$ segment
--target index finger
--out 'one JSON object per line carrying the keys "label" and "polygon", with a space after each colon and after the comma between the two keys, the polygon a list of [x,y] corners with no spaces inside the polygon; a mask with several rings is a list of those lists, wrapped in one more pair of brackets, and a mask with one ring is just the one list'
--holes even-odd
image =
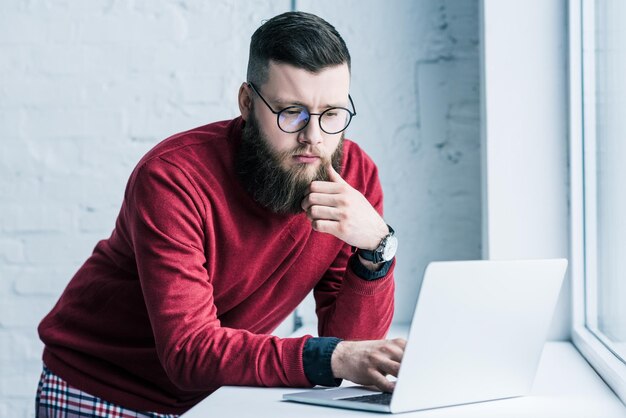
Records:
{"label": "index finger", "polygon": [[406,346],[407,342],[406,339],[402,338],[396,338],[392,340],[391,341],[400,347],[404,350]]}
{"label": "index finger", "polygon": [[404,346],[396,345],[393,340],[388,340],[380,349],[383,354],[388,358],[397,362],[401,362],[404,352]]}
{"label": "index finger", "polygon": [[336,183],[345,184],[346,182],[337,171],[336,171],[331,162],[327,162],[326,169],[328,173],[329,180]]}

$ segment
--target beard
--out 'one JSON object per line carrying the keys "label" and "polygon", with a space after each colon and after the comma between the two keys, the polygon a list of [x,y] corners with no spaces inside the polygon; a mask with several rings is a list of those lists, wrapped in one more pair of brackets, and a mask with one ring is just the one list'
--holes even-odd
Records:
{"label": "beard", "polygon": [[[316,180],[325,181],[329,180],[327,168],[329,157],[320,153],[319,149],[313,148],[313,152],[320,156],[321,162],[320,166],[312,173],[308,164],[297,164],[288,169],[283,168],[284,162],[292,160],[293,156],[306,152],[311,152],[311,146],[306,144],[300,144],[292,150],[278,152],[270,148],[267,140],[261,131],[252,111],[243,128],[241,145],[235,159],[235,168],[244,187],[256,202],[273,212],[281,214],[297,214],[303,211],[301,203],[311,182]],[[330,161],[334,169],[340,174],[343,154],[343,146],[344,132],[341,137],[336,149],[330,157]]]}

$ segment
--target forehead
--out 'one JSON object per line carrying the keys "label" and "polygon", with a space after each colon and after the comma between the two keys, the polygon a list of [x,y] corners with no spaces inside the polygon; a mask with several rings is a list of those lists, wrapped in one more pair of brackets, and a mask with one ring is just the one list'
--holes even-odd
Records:
{"label": "forehead", "polygon": [[312,106],[320,106],[346,104],[350,85],[350,74],[347,64],[343,64],[325,68],[315,73],[286,64],[270,61],[267,81],[263,86],[264,93],[270,95],[273,100],[299,102]]}

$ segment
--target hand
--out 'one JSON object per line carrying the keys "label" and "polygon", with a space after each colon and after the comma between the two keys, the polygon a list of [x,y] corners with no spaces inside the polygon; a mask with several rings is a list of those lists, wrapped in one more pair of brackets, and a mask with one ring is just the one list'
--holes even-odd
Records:
{"label": "hand", "polygon": [[357,341],[342,341],[336,347],[331,358],[331,367],[334,377],[346,379],[358,384],[369,386],[374,386],[385,392],[393,392],[396,383],[388,380],[386,376],[389,375],[397,377],[406,344],[406,340],[398,338],[391,340]]}
{"label": "hand", "polygon": [[306,197],[302,200],[302,207],[306,212],[314,230],[331,234],[352,246],[366,250],[373,250],[378,247],[381,241],[390,232],[384,220],[361,193],[349,185],[334,169],[330,163],[327,167],[330,181],[313,181],[309,187]]}

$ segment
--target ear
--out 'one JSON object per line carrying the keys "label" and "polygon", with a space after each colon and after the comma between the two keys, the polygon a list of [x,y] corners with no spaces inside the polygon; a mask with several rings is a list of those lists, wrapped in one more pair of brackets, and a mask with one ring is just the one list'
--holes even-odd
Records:
{"label": "ear", "polygon": [[245,81],[241,86],[239,90],[238,97],[238,103],[242,118],[245,122],[247,120],[252,110],[252,93],[251,89]]}

